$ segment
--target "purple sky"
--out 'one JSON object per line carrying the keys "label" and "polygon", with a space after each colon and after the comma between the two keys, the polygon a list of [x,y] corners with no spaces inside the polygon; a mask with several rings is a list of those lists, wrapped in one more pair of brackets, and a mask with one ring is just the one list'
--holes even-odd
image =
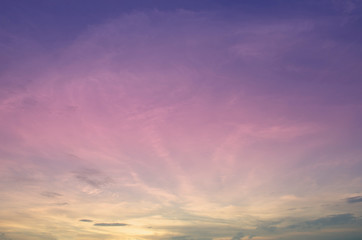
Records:
{"label": "purple sky", "polygon": [[112,1],[2,0],[0,7],[0,240],[114,240],[118,239],[139,240],[340,240],[357,240],[362,238],[362,48],[362,1]]}

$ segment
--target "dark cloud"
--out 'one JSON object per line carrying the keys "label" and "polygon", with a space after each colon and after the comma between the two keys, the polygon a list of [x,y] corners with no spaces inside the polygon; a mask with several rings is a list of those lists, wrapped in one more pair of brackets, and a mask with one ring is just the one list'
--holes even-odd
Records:
{"label": "dark cloud", "polygon": [[87,219],[81,219],[78,221],[85,222],[93,222],[93,220]]}
{"label": "dark cloud", "polygon": [[341,230],[343,231],[330,231],[332,232],[325,231],[321,231],[317,234],[312,234],[308,232],[301,233],[303,232],[295,233],[292,237],[289,235],[281,236],[276,239],[281,240],[342,240],[340,239],[347,240],[361,240],[362,238],[361,232],[357,231]]}
{"label": "dark cloud", "polygon": [[0,233],[0,240],[31,240],[35,239],[40,240],[56,240],[58,239],[50,234],[38,232],[19,231],[9,231],[5,234],[6,233]]}
{"label": "dark cloud", "polygon": [[12,239],[5,236],[5,233],[0,233],[0,240],[12,240]]}
{"label": "dark cloud", "polygon": [[109,227],[118,226],[128,226],[128,224],[122,223],[95,223],[94,226],[111,226]]}
{"label": "dark cloud", "polygon": [[189,236],[174,236],[176,237],[172,237],[171,240],[193,240],[193,238]]}
{"label": "dark cloud", "polygon": [[94,240],[105,239],[114,239],[114,235],[110,234],[100,233],[94,232],[92,233],[78,233],[77,236],[79,239],[85,239],[90,240],[90,239]]}
{"label": "dark cloud", "polygon": [[[153,229],[160,230],[172,233],[165,239],[176,240],[174,239],[183,240],[210,240],[218,238],[225,238],[226,236],[231,240],[233,234],[241,231],[245,232],[246,236],[252,234],[246,231],[249,231],[238,228],[233,227],[235,226],[230,226],[226,224],[219,225],[214,223],[208,223],[202,222],[202,224],[197,224],[197,221],[195,221],[194,224],[187,226],[153,226]],[[184,221],[186,222],[192,222],[191,221]],[[179,236],[175,236],[176,233]]]}
{"label": "dark cloud", "polygon": [[242,232],[240,232],[238,233],[234,236],[233,235],[232,240],[241,240],[242,237],[243,239],[244,235]]}
{"label": "dark cloud", "polygon": [[[278,231],[277,225],[282,223],[282,221],[280,220],[276,220],[272,221],[258,221],[257,228],[256,227],[255,232],[251,232],[253,233],[262,234],[260,235],[274,233]],[[244,233],[246,233],[245,230]]]}
{"label": "dark cloud", "polygon": [[333,226],[349,224],[353,223],[357,220],[356,219],[354,215],[349,213],[345,213],[347,214],[343,214],[333,215],[308,221],[303,222],[299,224],[296,224],[288,226],[287,229],[300,229],[304,230],[311,229],[319,229]]}
{"label": "dark cloud", "polygon": [[75,176],[78,180],[87,184],[95,188],[100,188],[114,181],[109,177],[100,172],[99,170],[95,169],[83,169],[75,172]]}
{"label": "dark cloud", "polygon": [[45,191],[41,193],[42,196],[50,198],[54,198],[62,196],[63,195],[55,192],[47,191]]}
{"label": "dark cloud", "polygon": [[347,203],[353,203],[362,202],[362,196],[354,196],[356,197],[351,197],[346,199]]}

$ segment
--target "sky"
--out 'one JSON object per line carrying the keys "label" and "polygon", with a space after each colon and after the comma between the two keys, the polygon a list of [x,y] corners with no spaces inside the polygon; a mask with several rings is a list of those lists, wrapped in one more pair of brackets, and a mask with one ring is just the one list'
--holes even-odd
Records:
{"label": "sky", "polygon": [[362,240],[362,0],[272,0],[239,1],[197,0],[131,0],[0,0],[0,240],[341,240]]}

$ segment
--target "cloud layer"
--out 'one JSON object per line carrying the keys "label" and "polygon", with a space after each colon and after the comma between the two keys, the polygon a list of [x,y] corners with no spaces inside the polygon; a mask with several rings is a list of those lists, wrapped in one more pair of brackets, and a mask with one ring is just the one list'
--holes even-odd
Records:
{"label": "cloud layer", "polygon": [[[0,70],[0,219],[0,238],[16,240],[45,239],[212,239],[216,240],[277,239],[339,239],[342,235],[352,240],[362,236],[358,226],[361,221],[361,152],[362,130],[360,126],[362,115],[361,80],[361,2],[312,1],[280,3],[267,1],[238,3],[215,1],[209,3],[173,2],[160,1],[158,8],[141,1],[138,7],[130,2],[110,3],[113,9],[92,1],[86,14],[74,13],[56,1],[31,7],[21,2],[4,4],[6,19],[18,18],[16,29],[11,21],[0,26],[0,62],[6,63]],[[72,28],[68,26],[67,15],[75,23]],[[81,9],[77,2],[73,9]]]}

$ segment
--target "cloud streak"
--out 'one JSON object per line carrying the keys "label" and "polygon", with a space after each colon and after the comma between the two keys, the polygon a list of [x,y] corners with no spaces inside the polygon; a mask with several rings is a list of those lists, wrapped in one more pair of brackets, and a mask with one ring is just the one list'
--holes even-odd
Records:
{"label": "cloud streak", "polygon": [[81,219],[78,221],[85,222],[93,222],[93,220],[87,219]]}
{"label": "cloud streak", "polygon": [[128,224],[122,223],[95,223],[94,226],[109,227],[115,227],[124,226],[128,226]]}
{"label": "cloud streak", "polygon": [[83,170],[76,171],[75,174],[76,179],[77,179],[82,182],[87,184],[92,187],[97,188],[101,188],[110,183],[113,181],[110,177],[106,176],[103,174],[98,170],[94,169],[81,169]]}
{"label": "cloud streak", "polygon": [[56,198],[61,196],[63,195],[55,192],[45,191],[40,194],[43,196],[49,198]]}
{"label": "cloud streak", "polygon": [[350,204],[354,203],[357,203],[362,202],[362,196],[354,196],[356,197],[351,197],[346,199],[347,204],[348,203],[352,203]]}
{"label": "cloud streak", "polygon": [[342,214],[327,216],[328,217],[319,218],[314,220],[306,221],[296,225],[291,225],[286,228],[292,229],[296,229],[294,228],[308,230],[314,229],[318,229],[336,226],[341,225],[347,225],[356,222],[356,218],[353,214],[347,213],[343,214]]}

